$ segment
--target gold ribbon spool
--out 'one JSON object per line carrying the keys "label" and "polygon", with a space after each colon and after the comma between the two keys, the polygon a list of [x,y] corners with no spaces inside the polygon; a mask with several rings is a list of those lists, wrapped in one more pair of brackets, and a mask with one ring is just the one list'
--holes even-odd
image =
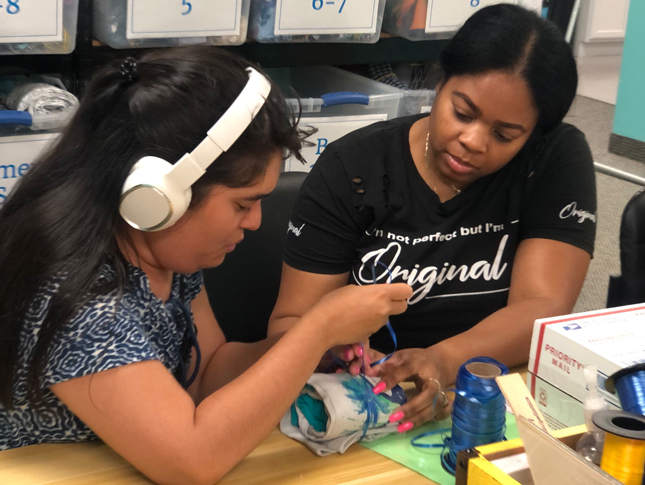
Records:
{"label": "gold ribbon spool", "polygon": [[601,468],[609,474],[626,485],[641,485],[643,479],[645,464],[645,418],[622,411],[602,411],[593,415],[593,422],[597,427],[606,432],[604,447],[601,462]]}

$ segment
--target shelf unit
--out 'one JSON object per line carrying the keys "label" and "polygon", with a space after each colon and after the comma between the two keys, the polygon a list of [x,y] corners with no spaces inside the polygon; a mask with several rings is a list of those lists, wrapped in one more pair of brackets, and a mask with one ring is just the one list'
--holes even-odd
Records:
{"label": "shelf unit", "polygon": [[[412,42],[402,38],[394,37],[383,34],[380,40],[374,44],[291,43],[263,44],[251,41],[239,46],[227,46],[219,47],[238,54],[266,68],[320,65],[351,65],[381,62],[408,62],[436,60],[447,40]],[[0,74],[31,73],[60,73],[68,89],[75,94],[81,94],[85,85],[97,67],[109,62],[130,56],[137,58],[150,49],[113,49],[94,40],[92,36],[92,2],[85,0],[79,3],[78,31],[75,51],[67,55],[22,55],[0,56]]]}
{"label": "shelf unit", "polygon": [[[376,44],[292,43],[263,44],[251,41],[239,46],[230,46],[220,47],[236,53],[266,68],[323,65],[352,65],[382,62],[416,62],[437,60],[441,50],[448,41],[444,40],[412,41],[383,34]],[[76,94],[82,93],[83,88],[97,67],[111,61],[131,56],[137,58],[149,49],[112,49],[93,40],[92,31],[93,18],[91,1],[83,0],[79,2],[77,43],[74,51],[67,55],[31,55],[0,56],[0,74],[27,72],[38,73],[60,73],[63,77],[68,89]],[[565,32],[573,0],[549,0],[549,17]]]}

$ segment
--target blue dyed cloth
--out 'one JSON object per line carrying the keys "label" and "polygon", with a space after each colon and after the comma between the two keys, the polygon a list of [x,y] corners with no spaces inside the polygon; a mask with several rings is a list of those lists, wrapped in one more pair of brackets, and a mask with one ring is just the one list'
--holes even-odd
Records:
{"label": "blue dyed cloth", "polygon": [[281,430],[284,434],[305,444],[315,453],[321,456],[336,452],[343,453],[353,444],[359,441],[369,441],[383,437],[396,430],[396,424],[389,423],[389,417],[393,411],[407,401],[405,394],[400,386],[396,386],[390,391],[375,395],[372,390],[373,386],[378,383],[379,379],[361,376],[352,376],[346,373],[332,374],[315,373],[309,380],[289,412],[285,415],[280,424]]}
{"label": "blue dyed cloth", "polygon": [[[36,297],[28,313],[19,344],[19,361],[15,370],[14,395],[14,409],[8,411],[0,404],[0,450],[15,448],[40,443],[87,441],[97,439],[96,435],[49,390],[49,386],[79,377],[141,361],[158,360],[172,373],[177,376],[181,361],[187,367],[190,360],[191,346],[185,344],[189,338],[188,324],[193,325],[190,311],[191,322],[187,322],[183,312],[178,310],[181,304],[190,310],[190,304],[202,287],[201,273],[186,275],[174,274],[170,298],[164,303],[151,292],[147,276],[139,269],[129,264],[127,288],[121,298],[114,292],[96,297],[85,304],[59,334],[53,343],[42,382],[47,409],[36,411],[26,400],[27,363],[33,352],[43,320],[49,309],[51,299],[59,290],[61,279],[53,279]],[[114,279],[114,269],[107,265],[102,268],[98,281]]]}
{"label": "blue dyed cloth", "polygon": [[[298,426],[298,409],[302,413],[307,421],[314,429],[316,431],[321,433],[327,430],[328,416],[325,410],[325,406],[322,400],[314,398],[311,394],[307,393],[308,394],[301,394],[291,408],[291,424],[294,426]],[[309,391],[315,392],[315,389],[307,385]]]}

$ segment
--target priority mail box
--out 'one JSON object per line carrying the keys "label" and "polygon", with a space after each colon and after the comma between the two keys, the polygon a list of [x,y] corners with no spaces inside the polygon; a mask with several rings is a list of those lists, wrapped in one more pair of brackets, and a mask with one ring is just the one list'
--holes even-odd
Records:
{"label": "priority mail box", "polygon": [[605,380],[616,371],[645,361],[645,303],[545,319],[535,320],[528,369],[531,373],[579,401],[583,401],[587,394],[584,365],[596,364],[598,372],[598,389],[607,402],[620,407],[618,397],[606,391]]}

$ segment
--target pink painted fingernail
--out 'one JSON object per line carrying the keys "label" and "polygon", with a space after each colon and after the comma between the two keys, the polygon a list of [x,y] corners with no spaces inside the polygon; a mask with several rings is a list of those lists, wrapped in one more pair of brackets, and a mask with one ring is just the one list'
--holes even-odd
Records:
{"label": "pink painted fingernail", "polygon": [[404,417],[404,413],[400,411],[391,415],[389,419],[390,423],[392,423],[396,422],[400,420]]}
{"label": "pink painted fingernail", "polygon": [[345,360],[350,360],[352,355],[352,354],[350,349],[347,349],[343,354]]}
{"label": "pink painted fingernail", "polygon": [[397,427],[397,431],[400,433],[403,433],[409,430],[414,426],[413,423],[408,421],[402,424]]}
{"label": "pink painted fingernail", "polygon": [[382,382],[381,382],[375,386],[372,390],[373,390],[374,394],[378,394],[384,391],[386,387],[386,383]]}
{"label": "pink painted fingernail", "polygon": [[343,371],[343,369],[339,368],[334,372],[338,374],[338,373],[342,373]]}
{"label": "pink painted fingernail", "polygon": [[363,349],[360,347],[359,346],[356,350],[356,353],[358,357],[364,356],[363,355]]}

